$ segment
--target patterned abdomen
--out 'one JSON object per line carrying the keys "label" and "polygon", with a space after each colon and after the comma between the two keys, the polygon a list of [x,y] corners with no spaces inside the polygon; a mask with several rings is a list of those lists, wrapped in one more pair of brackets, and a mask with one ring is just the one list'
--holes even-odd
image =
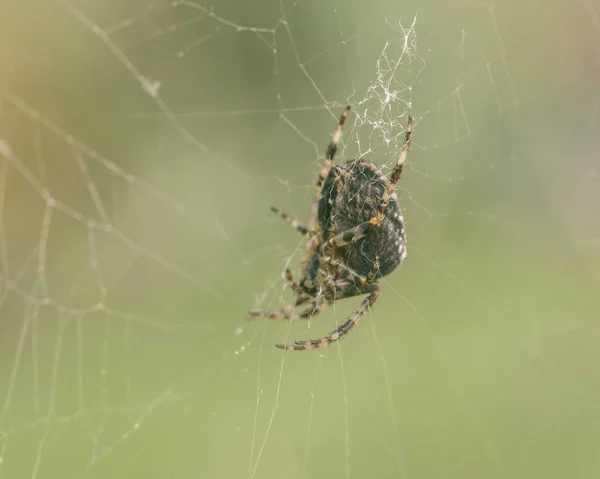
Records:
{"label": "patterned abdomen", "polygon": [[[322,193],[318,208],[318,217],[325,239],[367,222],[378,213],[382,197],[389,181],[376,166],[363,160],[360,159],[332,167],[323,185]],[[380,278],[390,273],[406,258],[406,239],[401,211],[394,193],[388,205],[383,222],[365,237],[348,246],[339,248],[340,255],[346,265],[365,277],[372,269],[377,253],[380,257]]]}

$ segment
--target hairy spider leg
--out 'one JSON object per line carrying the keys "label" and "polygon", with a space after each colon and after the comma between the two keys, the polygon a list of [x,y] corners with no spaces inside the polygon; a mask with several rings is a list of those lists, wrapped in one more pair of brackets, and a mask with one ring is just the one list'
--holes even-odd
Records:
{"label": "hairy spider leg", "polygon": [[371,291],[368,297],[363,300],[357,309],[348,319],[348,320],[337,329],[328,335],[322,338],[314,340],[297,341],[292,345],[277,344],[276,348],[287,350],[299,350],[304,351],[326,346],[338,340],[344,335],[348,333],[358,322],[362,316],[375,302],[379,296],[380,292],[380,287],[379,283],[374,283],[368,286]]}
{"label": "hairy spider leg", "polygon": [[[351,268],[337,260],[329,256],[323,255],[320,258],[320,265],[323,270],[328,270],[327,266],[329,265],[342,273],[340,279],[352,278],[353,282],[361,287],[363,287],[374,282],[380,267],[379,259],[379,255],[377,254],[372,268],[368,275],[364,276],[355,271]],[[325,283],[329,280],[334,279],[330,274],[321,279]]]}
{"label": "hairy spider leg", "polygon": [[327,308],[329,303],[321,303],[318,301],[312,301],[311,306],[304,311],[299,313],[293,312],[295,308],[309,301],[311,298],[294,280],[290,270],[286,268],[284,277],[292,289],[298,296],[296,300],[293,304],[289,304],[277,310],[269,311],[261,311],[257,310],[248,312],[248,319],[259,319],[263,318],[270,319],[283,319],[292,320],[305,319],[317,314]]}
{"label": "hairy spider leg", "polygon": [[271,205],[271,210],[277,215],[289,224],[301,234],[309,239],[313,233],[305,226],[294,218],[278,208]]}
{"label": "hairy spider leg", "polygon": [[311,318],[324,310],[332,304],[329,301],[320,303],[316,300],[311,302],[309,307],[303,311],[298,313],[292,310],[297,305],[289,304],[277,310],[267,311],[249,311],[247,319],[251,320],[258,319],[298,320]]}
{"label": "hairy spider leg", "polygon": [[379,213],[369,221],[369,228],[367,233],[379,225],[383,221],[387,207],[393,195],[396,188],[396,185],[400,178],[404,164],[405,164],[410,144],[411,137],[413,129],[413,119],[409,115],[405,136],[405,140],[400,153],[395,167],[390,176],[389,182],[381,202]]}
{"label": "hairy spider leg", "polygon": [[288,283],[291,288],[298,296],[293,306],[298,306],[303,304],[308,301],[310,297],[293,279],[292,273],[288,268],[285,271],[284,277]]}
{"label": "hairy spider leg", "polygon": [[321,197],[321,193],[323,184],[328,175],[337,150],[337,146],[342,136],[342,128],[350,110],[350,106],[347,106],[341,115],[337,126],[332,136],[332,138],[327,148],[326,154],[316,183],[316,194],[312,209],[311,219],[309,225],[310,230],[315,231],[318,223],[318,204]]}
{"label": "hairy spider leg", "polygon": [[412,123],[413,119],[409,115],[404,144],[398,158],[397,164],[391,174],[385,191],[382,197],[378,213],[368,221],[355,227],[340,233],[330,238],[322,247],[324,254],[329,254],[333,246],[338,247],[346,246],[365,236],[382,223],[385,217],[385,213],[389,203],[394,194],[395,188],[402,172],[403,165],[405,164],[409,148],[412,131]]}
{"label": "hairy spider leg", "polygon": [[367,276],[367,282],[370,283],[376,282],[375,281],[380,270],[380,255],[376,253],[375,260],[373,266],[371,270]]}

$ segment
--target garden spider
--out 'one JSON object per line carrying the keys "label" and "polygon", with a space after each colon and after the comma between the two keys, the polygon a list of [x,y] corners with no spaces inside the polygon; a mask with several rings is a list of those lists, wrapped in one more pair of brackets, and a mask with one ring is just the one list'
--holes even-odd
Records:
{"label": "garden spider", "polygon": [[[301,265],[302,277],[299,283],[295,282],[289,269],[285,270],[285,278],[291,288],[297,295],[296,301],[280,309],[272,311],[249,311],[249,319],[267,318],[293,320],[310,318],[340,299],[368,294],[353,314],[337,329],[325,337],[314,340],[298,340],[292,345],[276,344],[277,348],[289,350],[308,350],[329,345],[350,331],[364,314],[376,301],[380,293],[380,285],[376,280],[391,273],[406,257],[406,237],[403,218],[398,203],[395,189],[408,153],[412,131],[412,119],[409,115],[404,143],[389,179],[373,164],[360,157],[343,164],[331,166],[342,134],[342,128],[350,109],[349,105],[342,114],[327,150],[316,185],[316,195],[308,228],[276,207],[270,209],[307,238],[306,255]],[[294,312],[295,307],[311,302],[303,312]]]}

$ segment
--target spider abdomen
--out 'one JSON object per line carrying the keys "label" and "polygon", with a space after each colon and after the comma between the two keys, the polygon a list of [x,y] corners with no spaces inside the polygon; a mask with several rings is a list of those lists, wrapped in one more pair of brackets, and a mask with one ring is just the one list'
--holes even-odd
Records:
{"label": "spider abdomen", "polygon": [[[333,166],[324,182],[321,196],[318,207],[318,220],[325,239],[368,222],[379,213],[381,200],[390,181],[376,166],[362,159],[358,159],[344,164]],[[406,237],[403,217],[394,192],[385,212],[384,218],[381,224],[365,236],[346,246],[338,248],[339,259],[347,266],[361,275],[366,276],[372,271],[376,255],[380,257],[379,278],[392,272],[406,258]]]}

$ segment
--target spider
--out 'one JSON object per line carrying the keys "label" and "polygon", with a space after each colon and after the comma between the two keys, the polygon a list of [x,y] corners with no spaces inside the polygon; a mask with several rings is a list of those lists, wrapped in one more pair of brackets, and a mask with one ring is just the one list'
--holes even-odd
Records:
{"label": "spider", "polygon": [[[307,239],[305,257],[301,264],[302,277],[299,283],[295,282],[290,271],[286,269],[284,277],[297,296],[294,303],[273,311],[249,311],[249,319],[267,318],[293,320],[308,319],[322,311],[339,299],[368,294],[355,311],[339,328],[322,338],[313,340],[297,340],[293,345],[277,344],[277,348],[288,350],[310,350],[328,345],[338,340],[355,326],[363,315],[375,302],[380,294],[380,285],[376,280],[391,273],[406,257],[406,237],[403,219],[395,191],[409,148],[412,131],[412,119],[409,115],[404,143],[389,179],[373,164],[361,157],[338,165],[332,165],[344,124],[350,109],[349,105],[342,113],[327,150],[316,184],[316,192],[309,225],[305,226],[275,206],[270,209]],[[296,313],[295,308],[306,303],[311,303],[305,310]]]}

